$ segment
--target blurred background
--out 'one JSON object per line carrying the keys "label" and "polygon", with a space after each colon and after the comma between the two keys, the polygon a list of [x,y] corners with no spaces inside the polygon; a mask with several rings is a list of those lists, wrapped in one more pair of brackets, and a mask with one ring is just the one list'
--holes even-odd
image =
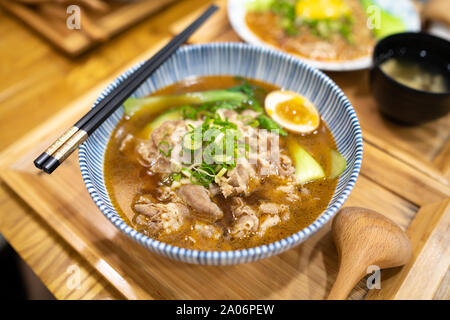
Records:
{"label": "blurred background", "polygon": [[[0,152],[38,125],[81,96],[115,74],[134,59],[145,52],[152,46],[169,38],[179,29],[178,22],[213,1],[205,0],[154,0],[132,1],[131,5],[127,1],[85,0],[72,1],[58,0],[0,0]],[[0,235],[0,298],[21,299],[55,299],[47,288],[61,286],[61,281],[51,278],[52,271],[69,266],[58,264],[69,256],[72,261],[83,259],[65,245],[49,248],[51,260],[39,264],[44,270],[35,270],[46,284],[42,282],[28,266],[42,258],[42,251],[38,248],[57,242],[58,235],[54,234],[31,208],[10,190],[4,183],[0,182],[0,229],[4,236]],[[421,13],[424,27],[443,37],[447,37],[445,15],[435,8],[425,9],[428,1],[415,1]],[[76,13],[76,8],[68,8],[73,3],[84,12],[81,32],[71,32],[78,27],[76,19],[68,21],[67,17]],[[214,40],[239,40],[235,35],[225,34],[220,31],[212,36]],[[13,211],[15,219],[4,219]],[[227,1],[217,1],[224,7]],[[442,3],[449,0],[435,0]]]}

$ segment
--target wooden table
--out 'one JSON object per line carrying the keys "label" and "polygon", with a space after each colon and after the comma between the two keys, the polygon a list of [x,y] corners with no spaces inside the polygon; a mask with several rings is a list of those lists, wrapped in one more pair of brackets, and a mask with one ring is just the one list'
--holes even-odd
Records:
{"label": "wooden table", "polygon": [[[382,210],[395,210],[400,213],[393,218],[408,231],[416,250],[413,262],[405,268],[386,273],[385,288],[379,292],[370,292],[369,297],[408,298],[409,292],[423,298],[449,298],[449,274],[448,270],[449,252],[444,249],[448,243],[449,189],[450,168],[449,117],[417,128],[399,127],[381,118],[368,94],[366,71],[341,74],[329,74],[344,90],[355,106],[361,121],[365,142],[365,151],[362,175],[357,185],[359,192],[350,202]],[[148,55],[187,23],[210,1],[204,0],[181,1],[112,40],[107,44],[76,60],[70,60],[62,56],[15,19],[0,11],[0,58],[2,62],[0,84],[0,123],[1,129],[0,150],[7,150],[2,155],[3,166],[9,166],[23,150],[24,145],[6,147],[58,111],[65,110],[82,112],[83,103],[88,106],[109,81],[131,62]],[[88,299],[92,298],[111,299],[129,297],[126,291],[105,275],[105,270],[92,263],[92,258],[69,245],[42,216],[36,213],[7,186],[2,184],[0,190],[0,231],[56,297],[62,299]],[[200,32],[191,38],[190,42],[225,41],[239,41],[237,37],[229,27],[223,11]],[[81,274],[81,290],[70,289],[66,284],[73,271],[72,266],[79,266]],[[353,298],[362,298],[367,292],[359,288],[352,294]],[[315,239],[330,237],[325,228]],[[331,256],[335,255],[332,247],[328,247]]]}
{"label": "wooden table", "polygon": [[[4,149],[32,129],[96,86],[102,81],[117,74],[128,62],[171,35],[169,28],[172,23],[182,18],[186,13],[196,9],[209,2],[208,0],[184,0],[164,10],[116,37],[108,43],[77,59],[71,60],[60,53],[44,40],[17,19],[0,9],[0,126],[1,130],[0,151]],[[78,253],[65,243],[34,213],[32,209],[3,183],[0,183],[0,231],[14,248],[58,299],[117,298],[121,296],[88,265]],[[67,268],[72,265],[80,265],[82,274],[82,288],[89,288],[81,291],[69,290],[64,284]]]}

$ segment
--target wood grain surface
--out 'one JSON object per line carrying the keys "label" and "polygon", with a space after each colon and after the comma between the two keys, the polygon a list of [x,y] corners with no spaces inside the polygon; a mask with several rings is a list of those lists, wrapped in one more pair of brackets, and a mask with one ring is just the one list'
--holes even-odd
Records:
{"label": "wood grain surface", "polygon": [[[327,296],[337,272],[337,256],[328,225],[303,244],[278,256],[252,264],[226,267],[196,266],[175,262],[151,253],[130,240],[109,223],[92,202],[81,180],[76,155],[72,155],[51,177],[41,174],[32,166],[31,161],[56,136],[88,109],[99,93],[111,80],[129,65],[148,56],[166,41],[169,36],[187,24],[208,1],[189,0],[180,2],[120,36],[90,55],[73,61],[62,57],[0,10],[0,24],[8,28],[0,28],[0,41],[26,50],[34,45],[36,49],[26,54],[21,51],[0,51],[12,76],[0,79],[0,124],[3,130],[0,148],[4,148],[26,132],[24,136],[4,151],[0,157],[1,177],[8,186],[3,185],[0,194],[0,230],[57,298],[198,298],[260,298],[321,299]],[[449,117],[418,127],[400,127],[383,119],[378,113],[366,82],[367,72],[329,74],[343,89],[355,107],[362,125],[365,142],[363,167],[357,183],[346,205],[367,207],[382,213],[395,221],[415,240],[414,257],[407,268],[382,272],[382,291],[369,293],[368,298],[412,298],[417,292],[406,289],[416,283],[426,285],[430,280],[433,285],[419,297],[430,299],[448,298],[448,252],[442,249],[447,211],[442,209],[449,197]],[[214,23],[219,28],[203,27],[191,41],[198,42],[221,41],[237,41],[238,37],[230,28],[223,9]],[[80,266],[83,282],[79,289],[69,289],[67,285],[69,266]],[[360,299],[366,296],[367,290],[363,279],[351,294],[351,298]],[[423,273],[423,262],[437,254],[442,257],[427,265],[427,272]],[[436,217],[431,223],[424,222],[424,215]],[[0,75],[6,75],[8,71],[0,69]],[[226,2],[218,1],[222,8]],[[50,118],[58,110],[62,111]]]}
{"label": "wood grain surface", "polygon": [[[447,295],[444,299],[450,299],[448,292],[448,286],[446,293],[440,293],[439,289],[442,284],[444,288],[449,285],[445,281],[448,271],[450,263],[450,200],[448,199],[439,202],[433,203],[423,206],[419,211],[407,231],[408,236],[414,249],[414,256],[411,262],[401,269],[397,275],[392,277],[389,272],[385,274],[386,279],[381,290],[378,291],[374,290],[369,293],[367,299],[408,299],[412,298],[416,299],[443,298],[441,294]],[[417,278],[422,278],[427,281],[416,281]]]}
{"label": "wood grain surface", "polygon": [[[67,107],[70,103],[94,88],[103,81],[118,74],[121,69],[133,59],[171,35],[168,29],[169,25],[181,18],[188,12],[206,4],[209,0],[186,0],[180,1],[114,38],[104,45],[81,57],[70,59],[63,55],[19,20],[0,8],[0,89],[0,152],[57,112]],[[60,299],[83,298],[87,299],[93,296],[89,289],[98,285],[107,289],[100,290],[96,297],[107,298],[123,297],[100,276],[73,248],[55,234],[39,216],[4,183],[0,183],[0,231],[55,296]],[[80,266],[86,286],[75,292],[55,279],[67,279],[67,268],[74,264]],[[60,263],[46,264],[50,252],[55,252]],[[104,87],[97,87],[97,92],[92,95],[85,108],[89,106]],[[20,223],[20,233],[11,227]]]}
{"label": "wood grain surface", "polygon": [[175,0],[147,0],[136,2],[103,2],[89,1],[78,3],[80,10],[80,15],[79,19],[80,25],[79,29],[70,30],[67,26],[67,20],[74,12],[67,13],[67,8],[72,4],[69,0],[66,3],[45,1],[30,4],[14,0],[0,0],[0,6],[21,20],[35,31],[48,40],[57,48],[70,56],[78,56],[97,45],[110,39],[125,29],[137,23],[146,17],[160,10]]}

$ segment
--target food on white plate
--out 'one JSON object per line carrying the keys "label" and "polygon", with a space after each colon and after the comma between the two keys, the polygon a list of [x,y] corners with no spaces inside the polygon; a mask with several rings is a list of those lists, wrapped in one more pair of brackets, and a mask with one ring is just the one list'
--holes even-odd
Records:
{"label": "food on white plate", "polygon": [[405,31],[406,27],[402,20],[388,12],[371,0],[255,0],[247,2],[246,24],[253,33],[264,42],[288,52],[312,60],[326,62],[354,60],[371,54],[376,40],[391,34]]}

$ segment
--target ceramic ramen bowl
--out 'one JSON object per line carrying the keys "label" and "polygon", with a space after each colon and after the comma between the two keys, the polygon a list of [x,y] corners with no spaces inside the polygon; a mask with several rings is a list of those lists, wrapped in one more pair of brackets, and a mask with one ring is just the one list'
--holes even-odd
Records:
{"label": "ceramic ramen bowl", "polygon": [[[346,159],[347,167],[339,179],[334,194],[327,207],[314,222],[307,227],[288,237],[269,244],[247,249],[228,251],[203,251],[186,249],[166,244],[143,235],[127,224],[116,211],[112,204],[105,185],[104,172],[104,155],[111,133],[123,115],[123,108],[119,108],[79,147],[79,160],[82,176],[90,195],[102,213],[120,230],[135,241],[152,251],[170,258],[190,263],[213,265],[226,265],[251,262],[278,254],[300,244],[330,221],[346,200],[354,186],[359,173],[362,159],[362,138],[360,126],[355,112],[345,95],[334,82],[319,70],[290,55],[272,49],[240,43],[212,43],[208,44],[183,46],[134,92],[132,96],[137,97],[145,96],[159,89],[189,77],[213,75],[231,75],[260,80],[302,94],[315,104],[334,137],[338,150]],[[112,89],[132,74],[139,66],[135,66],[121,75],[108,86],[97,100],[93,107],[110,93]]]}

